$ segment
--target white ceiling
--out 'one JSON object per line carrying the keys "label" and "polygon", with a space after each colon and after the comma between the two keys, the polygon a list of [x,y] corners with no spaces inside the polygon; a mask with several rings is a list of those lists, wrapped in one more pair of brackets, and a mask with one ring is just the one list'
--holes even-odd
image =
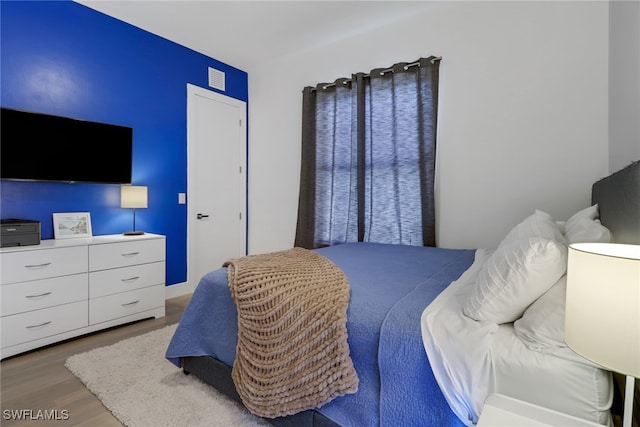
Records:
{"label": "white ceiling", "polygon": [[318,1],[261,1],[175,0],[171,1],[145,0],[74,0],[79,3],[158,35],[235,67],[246,71],[259,64],[277,57],[328,43],[402,19],[429,5],[431,1],[334,1],[330,0]]}

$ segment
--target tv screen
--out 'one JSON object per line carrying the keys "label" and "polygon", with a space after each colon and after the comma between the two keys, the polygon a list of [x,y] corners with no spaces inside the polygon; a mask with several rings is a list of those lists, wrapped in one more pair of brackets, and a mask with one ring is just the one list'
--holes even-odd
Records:
{"label": "tv screen", "polygon": [[38,113],[2,108],[0,120],[0,179],[47,181],[131,184],[133,129],[130,127],[87,121]]}

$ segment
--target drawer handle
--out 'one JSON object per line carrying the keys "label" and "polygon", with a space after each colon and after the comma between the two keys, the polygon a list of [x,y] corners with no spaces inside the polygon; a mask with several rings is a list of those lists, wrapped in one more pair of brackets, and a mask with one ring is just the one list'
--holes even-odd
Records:
{"label": "drawer handle", "polygon": [[121,304],[121,306],[126,307],[134,305],[140,302],[138,301],[140,300],[137,300],[135,301],[123,304]]}
{"label": "drawer handle", "polygon": [[42,327],[48,325],[52,323],[52,321],[48,321],[41,324],[35,325],[26,326],[26,328],[30,329]]}
{"label": "drawer handle", "polygon": [[122,254],[120,255],[124,257],[129,257],[138,255],[141,252],[137,251],[139,252],[134,252]]}
{"label": "drawer handle", "polygon": [[25,265],[25,268],[40,268],[45,267],[51,265],[51,262],[48,262],[46,263],[34,265]]}
{"label": "drawer handle", "polygon": [[52,292],[47,292],[37,295],[29,295],[25,296],[26,298],[33,299],[42,297],[47,296],[52,294]]}
{"label": "drawer handle", "polygon": [[123,282],[131,282],[136,280],[140,278],[140,276],[136,276],[132,277],[123,279],[120,280]]}

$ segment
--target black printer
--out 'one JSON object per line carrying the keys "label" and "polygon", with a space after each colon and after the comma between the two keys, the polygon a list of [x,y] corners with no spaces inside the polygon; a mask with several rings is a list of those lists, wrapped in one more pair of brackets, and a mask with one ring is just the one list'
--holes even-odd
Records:
{"label": "black printer", "polygon": [[38,245],[40,244],[41,236],[41,226],[39,221],[24,219],[2,219],[1,221],[0,243],[0,247]]}

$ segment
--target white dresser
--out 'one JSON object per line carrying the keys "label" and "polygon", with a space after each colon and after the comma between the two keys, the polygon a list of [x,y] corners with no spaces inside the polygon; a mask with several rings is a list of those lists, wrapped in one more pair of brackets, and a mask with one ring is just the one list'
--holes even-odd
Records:
{"label": "white dresser", "polygon": [[54,240],[43,240],[40,245],[0,248],[0,359],[39,347],[98,330],[141,319],[165,316],[165,236],[152,234],[135,236],[109,235],[86,238]]}

